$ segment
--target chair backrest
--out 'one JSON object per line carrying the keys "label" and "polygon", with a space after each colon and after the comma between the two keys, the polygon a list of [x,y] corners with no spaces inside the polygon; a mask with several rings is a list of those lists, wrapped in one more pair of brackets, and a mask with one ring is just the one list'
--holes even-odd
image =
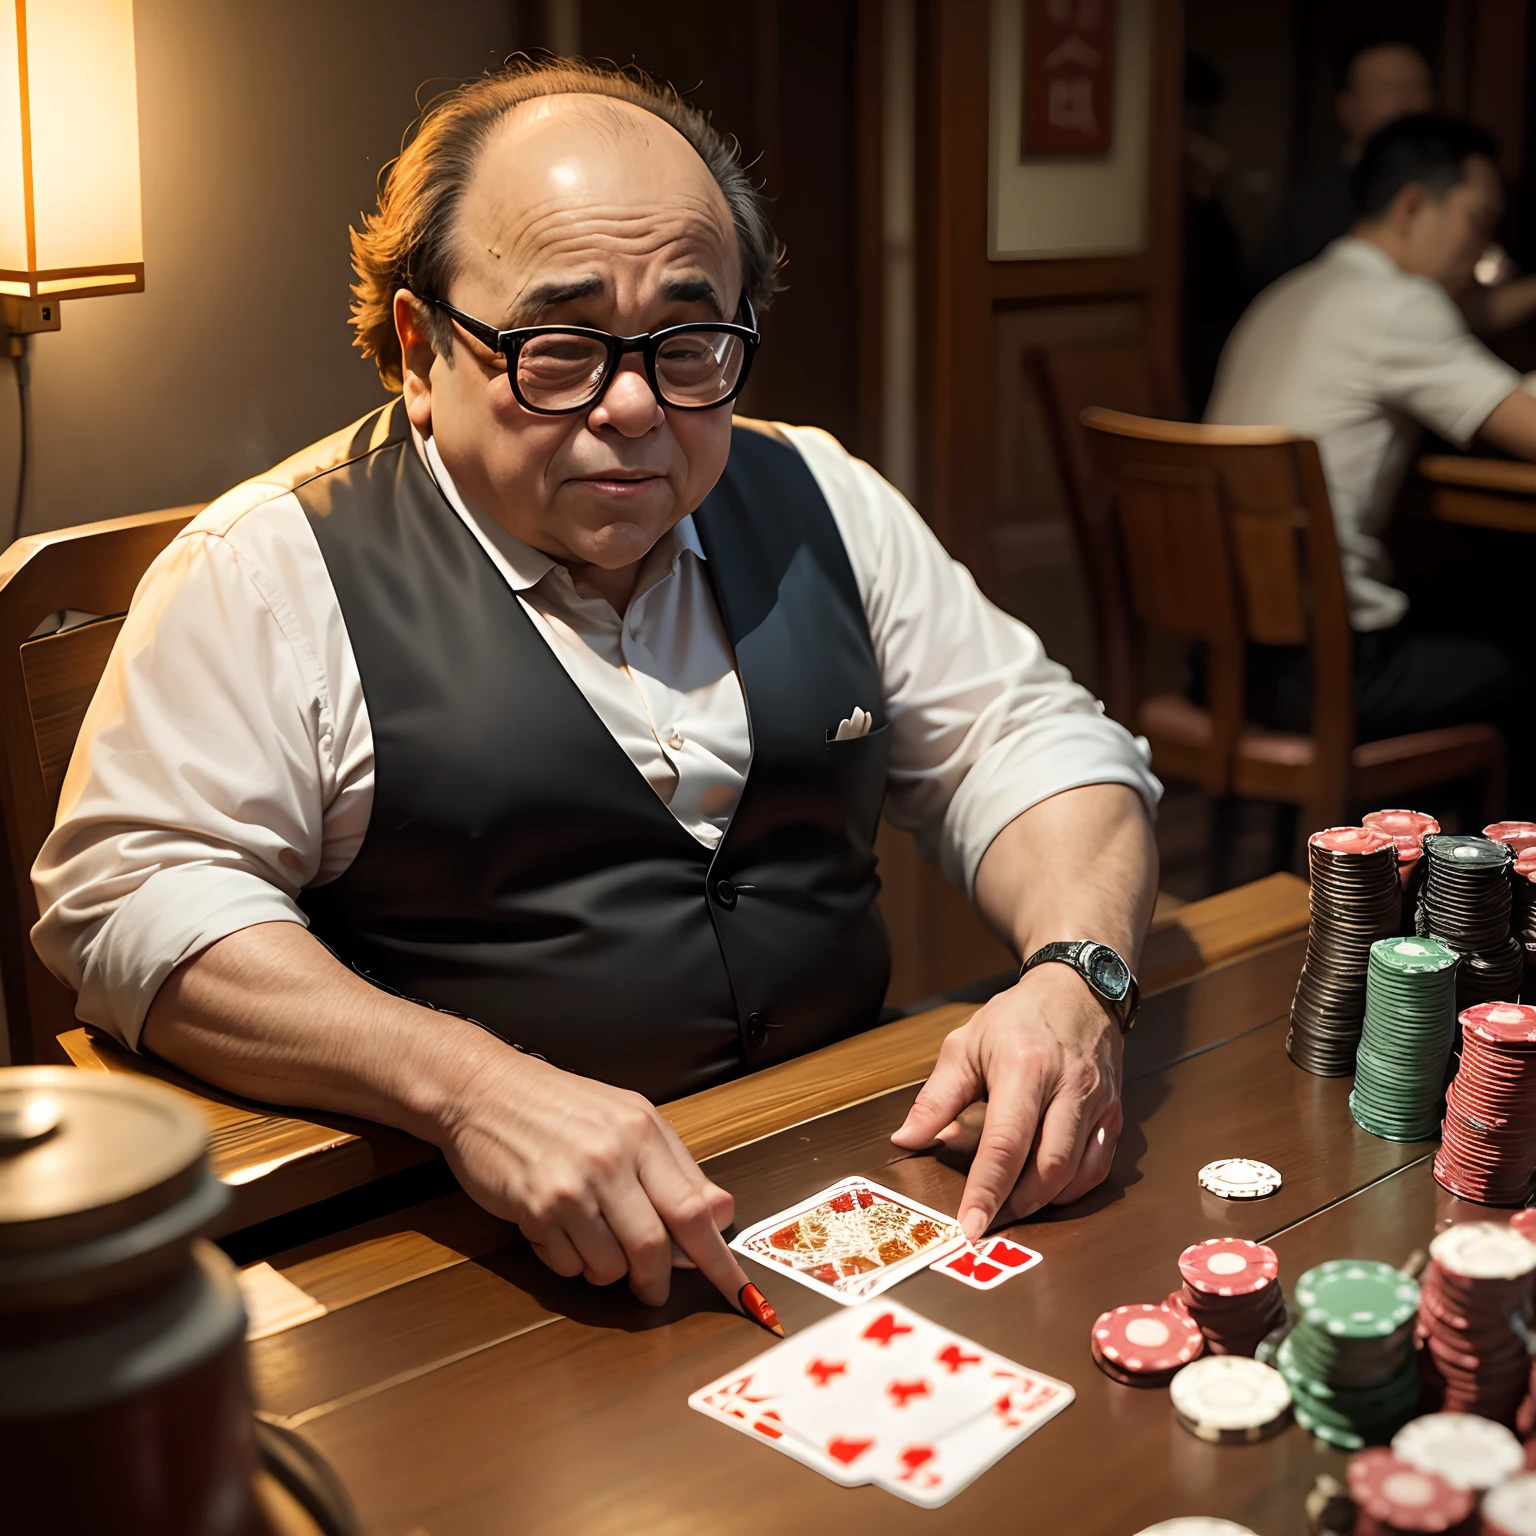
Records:
{"label": "chair backrest", "polygon": [[1133,610],[1138,623],[1207,643],[1213,735],[1206,784],[1220,793],[1229,781],[1232,750],[1245,721],[1245,644],[1310,647],[1313,661],[1315,762],[1320,789],[1336,781],[1342,796],[1354,734],[1353,641],[1328,495],[1315,442],[1284,428],[1209,426],[1149,419],[1094,407],[1081,418],[1096,465],[1113,484]]}
{"label": "chair backrest", "polygon": [[[55,1037],[75,1026],[73,994],[49,974],[34,953],[28,933],[38,916],[29,871],[55,817],[62,784],[79,731],[136,586],[151,562],[200,508],[187,506],[22,537],[0,556],[0,795],[3,806],[5,878],[0,883],[0,965],[12,1062],[64,1060]],[[44,633],[51,616],[68,614],[69,626]]]}
{"label": "chair backrest", "polygon": [[1097,343],[1046,348],[1032,354],[1030,365],[1036,370],[1048,427],[1091,602],[1101,698],[1111,716],[1130,726],[1135,702],[1135,653],[1127,600],[1127,580],[1113,512],[1113,487],[1095,465],[1080,415],[1086,408],[1098,406],[1146,417],[1173,417],[1179,414],[1178,394],[1172,371],[1145,344]]}

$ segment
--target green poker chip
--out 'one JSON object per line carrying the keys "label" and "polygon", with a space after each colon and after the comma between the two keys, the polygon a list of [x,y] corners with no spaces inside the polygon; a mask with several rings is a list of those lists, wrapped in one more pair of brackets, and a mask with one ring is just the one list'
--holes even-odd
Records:
{"label": "green poker chip", "polygon": [[1514,861],[1514,851],[1506,844],[1479,835],[1443,834],[1426,834],[1422,844],[1425,855],[1431,859],[1454,866],[1484,868],[1502,867]]}
{"label": "green poker chip", "polygon": [[1333,1336],[1354,1339],[1379,1338],[1394,1332],[1416,1316],[1420,1289],[1412,1279],[1389,1264],[1378,1261],[1341,1259],[1326,1262],[1304,1273],[1296,1286],[1295,1298],[1305,1322]]}

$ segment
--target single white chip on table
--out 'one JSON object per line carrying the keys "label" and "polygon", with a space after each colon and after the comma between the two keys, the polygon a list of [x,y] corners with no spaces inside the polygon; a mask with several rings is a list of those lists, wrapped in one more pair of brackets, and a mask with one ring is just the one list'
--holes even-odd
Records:
{"label": "single white chip on table", "polygon": [[1516,1436],[1503,1425],[1477,1415],[1457,1413],[1437,1413],[1416,1418],[1401,1428],[1391,1441],[1392,1453],[1420,1470],[1437,1474],[1457,1488],[1483,1492],[1502,1484],[1522,1470],[1525,1451]]}
{"label": "single white chip on table", "polygon": [[1144,1529],[1136,1536],[1257,1536],[1250,1528],[1222,1518],[1190,1516],[1166,1520]]}
{"label": "single white chip on table", "polygon": [[1200,1185],[1209,1192],[1226,1199],[1236,1200],[1265,1198],[1277,1192],[1283,1183],[1281,1174],[1268,1164],[1250,1158],[1225,1158],[1209,1163],[1200,1169],[1198,1177]]}
{"label": "single white chip on table", "polygon": [[1293,1398],[1281,1372],[1256,1360],[1238,1355],[1211,1356],[1193,1361],[1174,1376],[1169,1388],[1173,1408],[1195,1427],[1197,1434],[1204,1429],[1213,1433],[1246,1431],[1262,1438],[1262,1432],[1278,1425],[1289,1414]]}

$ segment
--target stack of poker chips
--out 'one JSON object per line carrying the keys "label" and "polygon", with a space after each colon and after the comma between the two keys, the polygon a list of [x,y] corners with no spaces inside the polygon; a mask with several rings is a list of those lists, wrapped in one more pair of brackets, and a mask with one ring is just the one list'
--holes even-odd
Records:
{"label": "stack of poker chips", "polygon": [[1461,1059],[1447,1093],[1441,1147],[1432,1165],[1435,1178],[1444,1188],[1465,1199],[1488,1205],[1522,1206],[1530,1195],[1536,1178],[1536,1006],[1494,1001],[1461,1012]]}
{"label": "stack of poker chips", "polygon": [[1426,872],[1415,913],[1416,933],[1437,937],[1463,957],[1457,980],[1457,1006],[1461,1010],[1481,1002],[1518,997],[1525,958],[1511,935],[1511,885],[1509,876],[1515,853],[1507,844],[1486,837],[1434,834],[1425,837]]}
{"label": "stack of poker chips", "polygon": [[1384,1441],[1417,1410],[1420,1386],[1413,1346],[1414,1324],[1418,1312],[1419,1288],[1409,1276],[1385,1263],[1361,1260],[1334,1260],[1315,1267],[1300,1278],[1295,1291],[1297,1322],[1277,1350],[1276,1363],[1292,1393],[1296,1420],[1318,1438],[1347,1451]]}
{"label": "stack of poker chips", "polygon": [[1274,1368],[1239,1355],[1202,1357],[1181,1369],[1170,1382],[1170,1398],[1180,1424],[1198,1438],[1214,1444],[1245,1444],[1268,1438],[1290,1422],[1292,1397],[1283,1377]]}
{"label": "stack of poker chips", "polygon": [[1371,1134],[1394,1141],[1418,1141],[1434,1136],[1439,1126],[1447,1067],[1456,1030],[1455,981],[1459,957],[1438,939],[1405,937],[1377,941],[1370,950],[1363,1026],[1356,1059],[1356,1079],[1348,1104],[1356,1123]]}
{"label": "stack of poker chips", "polygon": [[1260,1243],[1234,1238],[1213,1238],[1184,1249],[1177,1264],[1185,1284],[1176,1302],[1198,1327],[1209,1353],[1216,1356],[1252,1356],[1260,1341],[1285,1319],[1285,1301],[1278,1279],[1278,1257],[1272,1249]]}
{"label": "stack of poker chips", "polygon": [[1093,1326],[1090,1342],[1091,1356],[1104,1374],[1124,1385],[1143,1387],[1165,1387],[1179,1370],[1201,1354],[1205,1345],[1199,1329],[1189,1317],[1165,1303],[1123,1305],[1101,1315]]}
{"label": "stack of poker chips", "polygon": [[1528,1385],[1531,1365],[1523,1331],[1536,1275],[1536,1246],[1504,1224],[1468,1221],[1437,1234],[1430,1247],[1430,1262],[1423,1276],[1417,1329],[1426,1390],[1446,1413],[1474,1413],[1508,1426],[1514,1424]]}
{"label": "stack of poker chips", "polygon": [[1353,1071],[1364,1009],[1367,968],[1371,944],[1397,931],[1400,908],[1395,841],[1385,832],[1362,828],[1333,828],[1314,834],[1309,840],[1311,916],[1306,954],[1292,1007],[1287,1049],[1295,1064],[1319,1076],[1347,1076]]}
{"label": "stack of poker chips", "polygon": [[1397,1532],[1472,1533],[1477,1527],[1471,1522],[1478,1501],[1473,1491],[1457,1487],[1436,1473],[1419,1469],[1382,1447],[1362,1451],[1351,1459],[1347,1475],[1350,1494],[1356,1509],[1355,1536],[1397,1536]]}
{"label": "stack of poker chips", "polygon": [[1402,809],[1387,809],[1368,813],[1362,817],[1362,826],[1389,833],[1397,847],[1399,880],[1402,893],[1403,929],[1412,928],[1412,915],[1423,873],[1422,844],[1424,836],[1441,832],[1439,821],[1426,813]]}
{"label": "stack of poker chips", "polygon": [[1523,1000],[1536,1001],[1536,847],[1517,854],[1512,875],[1512,934],[1524,954],[1524,972],[1520,994]]}
{"label": "stack of poker chips", "polygon": [[1481,1536],[1536,1536],[1536,1475],[1525,1475],[1512,1479],[1489,1492],[1483,1502],[1481,1512]]}

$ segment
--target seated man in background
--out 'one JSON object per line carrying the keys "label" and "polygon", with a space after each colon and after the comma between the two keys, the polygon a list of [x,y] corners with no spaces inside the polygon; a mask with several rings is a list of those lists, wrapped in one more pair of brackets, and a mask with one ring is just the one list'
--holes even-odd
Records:
{"label": "seated man in background", "polygon": [[[1381,541],[1423,425],[1463,447],[1476,435],[1514,455],[1536,460],[1536,400],[1522,390],[1522,377],[1473,336],[1456,301],[1473,282],[1473,267],[1502,218],[1504,203],[1493,138],[1469,122],[1432,114],[1399,119],[1372,138],[1352,176],[1358,216],[1348,236],[1262,293],[1240,321],[1223,352],[1206,420],[1213,423],[1286,426],[1316,439],[1327,482],[1357,645],[1358,734],[1362,741],[1484,718],[1510,726],[1520,682],[1509,654],[1486,639],[1434,632],[1445,616],[1428,611],[1409,617],[1409,596],[1393,586],[1391,564]],[[1308,730],[1311,723],[1310,677],[1305,653],[1263,647],[1255,657],[1251,704],[1256,717],[1282,730]]]}
{"label": "seated man in background", "polygon": [[[984,1099],[987,1113],[958,1216],[968,1232],[1088,1190],[1106,1176],[1120,1129],[1121,1034],[1134,1010],[1133,966],[1157,885],[1146,752],[1046,655],[1032,631],[991,605],[898,493],[821,431],[732,423],[781,256],[735,146],[671,92],[637,76],[558,62],[520,65],[449,94],[398,157],[354,246],[357,342],[396,400],[218,500],[173,541],[142,582],[81,734],[36,876],[39,954],[79,995],[79,1016],[216,1084],[258,1099],[354,1114],[403,1128],[439,1147],[470,1194],[520,1227],[552,1269],[665,1301],[675,1252],[733,1299],[747,1282],[720,1234],[733,1210],[653,1107],[875,1025],[890,975],[873,846],[881,809],[915,833],[1033,967],[951,1036],[896,1140],[913,1151],[966,1134],[956,1117]],[[829,319],[817,347],[857,345]]]}

